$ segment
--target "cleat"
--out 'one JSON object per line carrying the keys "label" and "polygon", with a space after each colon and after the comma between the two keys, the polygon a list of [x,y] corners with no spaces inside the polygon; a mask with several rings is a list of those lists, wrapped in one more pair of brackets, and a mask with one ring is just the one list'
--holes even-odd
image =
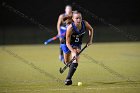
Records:
{"label": "cleat", "polygon": [[65,85],[72,85],[72,80],[70,79],[66,79],[65,81]]}

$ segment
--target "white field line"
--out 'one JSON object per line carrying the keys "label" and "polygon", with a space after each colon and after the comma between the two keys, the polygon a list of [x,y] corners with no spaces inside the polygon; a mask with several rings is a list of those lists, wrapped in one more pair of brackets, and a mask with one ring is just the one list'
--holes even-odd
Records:
{"label": "white field line", "polygon": [[49,91],[79,91],[83,90],[81,91],[92,90],[99,90],[97,91],[102,90],[115,89],[124,89],[122,90],[127,89],[140,89],[140,87],[105,87],[107,88],[101,87],[96,88],[92,87],[84,88],[80,87],[82,88],[72,88],[74,89],[68,88],[45,88],[41,89],[43,88],[39,89],[33,89],[35,90],[31,89],[16,89],[12,90],[8,89],[0,89],[1,90],[0,93],[5,93],[18,92],[36,92]]}

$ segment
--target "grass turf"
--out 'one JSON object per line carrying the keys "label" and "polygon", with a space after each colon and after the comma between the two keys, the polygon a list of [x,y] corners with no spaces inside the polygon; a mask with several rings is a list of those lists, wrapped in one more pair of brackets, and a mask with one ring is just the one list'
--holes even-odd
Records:
{"label": "grass turf", "polygon": [[[0,46],[0,93],[136,93],[140,92],[140,42],[134,42],[130,43],[96,43],[89,47],[80,55],[80,59],[79,66],[73,78],[73,86],[65,86],[64,81],[68,71],[68,69],[62,74],[58,73],[59,68],[64,66],[58,59],[59,49],[59,45],[46,45],[48,46],[42,45],[18,45]],[[79,81],[84,84],[81,86],[76,86]]]}

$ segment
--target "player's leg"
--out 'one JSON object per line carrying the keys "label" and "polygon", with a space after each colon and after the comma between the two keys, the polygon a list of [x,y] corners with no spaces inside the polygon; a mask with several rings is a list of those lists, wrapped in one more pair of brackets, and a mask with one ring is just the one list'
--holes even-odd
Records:
{"label": "player's leg", "polygon": [[[64,37],[64,35],[63,35],[66,31],[66,27],[60,27],[60,36],[59,41],[60,39],[60,44],[61,44]],[[60,61],[64,62],[64,60],[63,51],[61,47],[60,48],[60,52],[59,57]]]}
{"label": "player's leg", "polygon": [[[68,49],[66,45],[63,45],[63,51],[64,55],[63,53],[64,57],[64,62],[66,66],[70,61],[71,59],[71,53],[69,49]],[[66,79],[65,81],[65,85],[71,85],[72,84],[72,80],[70,79]]]}
{"label": "player's leg", "polygon": [[[70,62],[71,58],[71,52],[67,52],[69,53],[64,53],[64,56],[65,64],[68,64]],[[71,85],[72,83],[72,82],[71,78],[66,78],[65,83],[65,85]],[[71,67],[71,66],[70,65],[70,67]]]}
{"label": "player's leg", "polygon": [[59,60],[63,62],[64,60],[63,51],[61,47],[61,42],[62,38],[60,38],[60,49]]}
{"label": "player's leg", "polygon": [[[61,44],[63,50],[64,56],[64,60],[66,65],[69,64],[69,63],[71,59],[71,53],[67,46],[65,45],[67,44]],[[72,83],[72,82],[71,78],[66,78],[65,83],[65,85],[71,85]],[[71,66],[70,65],[70,67],[71,67]]]}
{"label": "player's leg", "polygon": [[[72,83],[72,77],[74,74],[78,66],[78,61],[79,57],[77,57],[72,63],[70,66],[69,71],[67,77],[65,81],[65,85],[71,85]],[[75,53],[76,52],[79,52],[80,50],[80,49],[76,47],[77,48],[74,48]],[[73,59],[74,56],[77,56],[75,54],[71,53]]]}
{"label": "player's leg", "polygon": [[70,51],[66,45],[67,44],[60,44],[60,46],[63,52],[64,59],[63,63],[66,65],[70,60],[71,59],[71,55]]}
{"label": "player's leg", "polygon": [[68,52],[63,54],[64,56],[64,60],[65,64],[68,64],[70,62],[71,58],[71,52]]}

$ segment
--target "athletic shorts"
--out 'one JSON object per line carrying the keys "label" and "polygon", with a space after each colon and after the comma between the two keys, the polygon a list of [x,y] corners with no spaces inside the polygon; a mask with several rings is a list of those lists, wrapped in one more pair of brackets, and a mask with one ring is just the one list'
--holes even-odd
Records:
{"label": "athletic shorts", "polygon": [[[67,46],[66,44],[60,44],[60,48],[62,49],[65,54],[69,53],[70,51]],[[77,48],[81,49],[81,44],[79,45],[70,45],[74,48],[75,47],[79,47]]]}
{"label": "athletic shorts", "polygon": [[[60,29],[60,35],[63,35],[61,34],[66,33],[66,30],[67,28],[63,26],[61,26]],[[64,38],[64,35],[60,37],[60,38]]]}

